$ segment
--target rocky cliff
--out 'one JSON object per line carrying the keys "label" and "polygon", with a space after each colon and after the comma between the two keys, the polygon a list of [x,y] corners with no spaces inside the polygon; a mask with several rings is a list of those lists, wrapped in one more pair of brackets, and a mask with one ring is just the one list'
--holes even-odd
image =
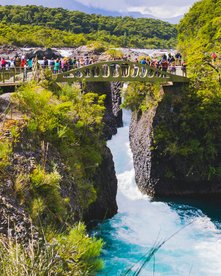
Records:
{"label": "rocky cliff", "polygon": [[[211,162],[213,156],[208,156],[203,160],[200,154],[204,147],[206,147],[205,138],[201,136],[198,132],[198,127],[194,122],[194,118],[190,119],[191,105],[195,104],[188,93],[188,89],[178,84],[173,86],[166,86],[160,91],[164,94],[157,106],[153,106],[144,112],[136,111],[132,112],[132,119],[130,129],[130,142],[133,154],[137,185],[143,192],[155,197],[171,197],[175,196],[194,197],[206,197],[210,196],[215,197],[221,195],[221,184],[219,175],[214,173],[209,178],[208,170],[210,170],[209,164],[207,163],[206,158]],[[220,166],[218,155],[212,163],[214,167]],[[202,146],[200,145],[202,138],[204,139]]]}
{"label": "rocky cliff", "polygon": [[[102,154],[102,160],[99,166],[95,171],[92,181],[96,192],[96,200],[85,209],[81,204],[81,200],[79,200],[78,189],[72,173],[63,162],[61,157],[55,146],[51,144],[41,144],[35,139],[29,140],[26,130],[21,127],[20,139],[13,148],[13,152],[10,158],[10,166],[6,169],[7,173],[0,175],[1,184],[0,195],[1,214],[0,219],[0,232],[6,235],[10,232],[12,236],[16,237],[21,240],[29,239],[30,230],[32,226],[32,221],[25,205],[22,201],[29,198],[29,191],[25,187],[21,187],[15,183],[15,176],[22,175],[22,176],[29,175],[40,164],[44,163],[45,170],[49,172],[53,170],[52,166],[56,163],[56,169],[62,177],[60,183],[62,198],[69,198],[69,212],[71,215],[69,219],[73,222],[81,218],[83,208],[83,220],[87,223],[93,220],[101,220],[112,217],[117,211],[116,197],[117,189],[117,181],[111,151],[105,146]],[[110,138],[117,132],[117,128],[120,124],[121,117],[119,109],[120,100],[115,95],[115,101],[111,100],[115,90],[111,88],[111,84],[95,83],[88,85],[84,90],[96,92],[100,94],[106,93],[106,111],[104,119],[105,126],[104,129],[104,135],[106,139]],[[0,97],[0,106],[1,116],[0,125],[2,137],[6,136],[10,138],[12,134],[6,130],[6,124],[21,120],[22,116],[15,107],[13,107],[13,113],[10,112],[11,105],[10,100],[10,94],[5,94]],[[119,85],[115,88],[119,93]],[[18,184],[23,183],[23,177]],[[114,113],[112,106],[115,106]],[[35,237],[39,234],[36,231]]]}
{"label": "rocky cliff", "polygon": [[117,182],[114,165],[111,152],[106,146],[103,156],[103,160],[101,164],[97,170],[94,176],[94,185],[97,192],[97,200],[89,206],[88,210],[84,213],[84,218],[87,222],[97,220],[102,220],[113,217],[117,212],[118,207],[116,202],[117,186]]}

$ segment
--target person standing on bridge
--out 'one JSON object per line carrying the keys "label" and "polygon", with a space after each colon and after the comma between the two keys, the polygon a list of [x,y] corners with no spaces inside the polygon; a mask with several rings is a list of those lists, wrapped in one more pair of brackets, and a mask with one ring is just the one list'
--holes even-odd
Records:
{"label": "person standing on bridge", "polygon": [[[166,73],[168,69],[169,64],[167,60],[168,59],[163,58],[165,59],[162,59],[161,63],[162,69],[162,71]],[[165,76],[164,74],[163,76]]]}
{"label": "person standing on bridge", "polygon": [[60,64],[60,60],[58,59],[56,59],[54,66],[54,74],[55,74],[59,73],[61,66]]}
{"label": "person standing on bridge", "polygon": [[33,64],[33,60],[34,59],[30,58],[28,60],[27,59],[28,69],[32,70]]}
{"label": "person standing on bridge", "polygon": [[16,56],[15,61],[15,67],[18,68],[20,67],[21,62],[21,58],[18,56]]}
{"label": "person standing on bridge", "polygon": [[20,65],[20,66],[23,70],[26,64],[26,59],[23,57],[22,57]]}
{"label": "person standing on bridge", "polygon": [[187,65],[185,61],[183,61],[181,66],[182,74],[185,78],[187,75]]}
{"label": "person standing on bridge", "polygon": [[43,59],[43,63],[42,68],[44,69],[48,68],[48,60],[44,55]]}
{"label": "person standing on bridge", "polygon": [[76,62],[76,68],[80,68],[81,66],[80,59],[77,59]]}
{"label": "person standing on bridge", "polygon": [[49,63],[49,65],[51,69],[52,73],[53,72],[55,63],[54,58],[52,57]]}
{"label": "person standing on bridge", "polygon": [[134,62],[136,63],[134,66],[134,75],[132,76],[136,77],[138,73],[139,68],[137,64],[139,63],[138,59],[136,57]]}
{"label": "person standing on bridge", "polygon": [[144,75],[146,71],[146,68],[147,62],[146,58],[144,58],[139,62],[143,65],[142,68],[142,75]]}
{"label": "person standing on bridge", "polygon": [[[175,60],[174,56],[170,53],[168,55],[168,60],[169,64],[171,64],[175,62]],[[175,65],[175,64],[174,63],[174,65]]]}
{"label": "person standing on bridge", "polygon": [[176,66],[181,66],[182,57],[181,53],[178,52],[175,56],[176,62]]}
{"label": "person standing on bridge", "polygon": [[4,69],[6,68],[6,62],[5,58],[2,58],[1,61],[1,68]]}

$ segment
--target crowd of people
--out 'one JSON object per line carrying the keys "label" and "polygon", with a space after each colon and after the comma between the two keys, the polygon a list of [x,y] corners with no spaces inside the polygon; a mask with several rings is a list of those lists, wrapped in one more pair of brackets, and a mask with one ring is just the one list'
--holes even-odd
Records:
{"label": "crowd of people", "polygon": [[[163,71],[164,72],[168,72],[176,75],[178,65],[182,71],[184,77],[187,73],[187,66],[186,62],[182,58],[182,56],[179,52],[174,55],[170,54],[164,54],[158,57],[152,57],[148,55],[144,57],[133,58],[129,55],[125,55],[122,57],[116,57],[114,58],[110,57],[106,57],[105,61],[129,61],[142,64],[144,69],[146,64],[147,65]],[[86,56],[82,57],[76,57],[72,58],[68,57],[62,58],[55,58],[48,59],[43,56],[43,60],[39,60],[38,63],[44,68],[50,68],[53,73],[56,74],[61,72],[65,72],[75,68],[79,68],[98,62],[97,57],[91,56]],[[8,70],[11,68],[18,68],[26,70],[32,70],[35,58],[26,59],[25,56],[16,56],[13,58],[7,59],[3,57],[0,57],[0,69]],[[138,66],[134,65],[134,72],[138,71]],[[125,73],[125,70],[122,72]]]}
{"label": "crowd of people", "polygon": [[176,74],[177,68],[179,66],[181,68],[183,76],[186,76],[187,69],[187,65],[185,61],[182,59],[182,55],[179,53],[174,54],[176,55],[172,55],[170,52],[168,55],[164,54],[161,56],[157,58],[151,58],[150,56],[144,57],[139,61],[138,59],[135,59],[135,62],[139,63],[139,62],[144,65],[148,65],[157,69],[159,69],[163,71],[164,72],[168,72],[174,74]]}

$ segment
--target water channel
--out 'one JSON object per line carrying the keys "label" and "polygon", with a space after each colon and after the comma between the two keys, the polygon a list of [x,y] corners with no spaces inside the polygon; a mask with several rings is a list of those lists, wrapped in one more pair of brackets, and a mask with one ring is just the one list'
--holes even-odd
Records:
{"label": "water channel", "polygon": [[[200,276],[221,275],[221,209],[213,202],[202,203],[198,202],[181,203],[152,201],[148,196],[142,194],[136,186],[132,155],[129,145],[129,134],[130,112],[124,110],[124,127],[117,130],[119,133],[108,142],[108,146],[111,150],[113,155],[118,181],[118,190],[117,199],[119,211],[113,218],[98,225],[94,231],[94,235],[101,238],[105,241],[105,245],[102,254],[105,264],[105,269],[98,275],[125,275],[125,271],[134,265],[133,269],[134,273],[141,263],[139,260],[153,247],[155,242],[164,241],[179,229],[183,229],[164,244],[150,261],[144,266],[139,275],[144,276],[154,275],[183,276],[191,275]],[[136,275],[132,272],[126,275]]]}

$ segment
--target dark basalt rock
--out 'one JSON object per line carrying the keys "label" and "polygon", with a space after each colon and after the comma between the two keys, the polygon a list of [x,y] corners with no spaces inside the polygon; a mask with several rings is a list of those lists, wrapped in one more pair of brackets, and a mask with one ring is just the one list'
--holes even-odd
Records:
{"label": "dark basalt rock", "polygon": [[90,205],[87,211],[84,216],[85,221],[102,220],[110,218],[114,216],[117,212],[118,207],[116,202],[117,186],[117,181],[115,171],[114,164],[110,150],[106,147],[104,152],[102,164],[100,166],[97,170],[93,180],[94,180],[94,185],[97,192],[97,199],[94,203]]}
{"label": "dark basalt rock", "polygon": [[[87,222],[94,220],[102,220],[113,217],[117,212],[116,194],[117,192],[117,182],[112,155],[108,147],[106,147],[104,152],[103,159],[102,163],[98,169],[94,178],[95,188],[97,192],[97,198],[96,202],[91,205],[86,213],[85,212],[84,218]],[[92,82],[86,84],[84,88],[85,92],[89,92],[92,91],[101,95],[106,93],[105,105],[106,109],[104,117],[104,129],[103,133],[106,140],[111,139],[112,135],[117,134],[117,127],[122,126],[122,112],[120,108],[121,101],[120,92],[121,87],[121,83]]]}
{"label": "dark basalt rock", "polygon": [[133,153],[134,166],[135,172],[135,179],[138,186],[142,192],[147,193],[152,195],[154,191],[150,183],[151,163],[151,153],[150,149],[152,142],[152,123],[153,117],[155,113],[154,109],[150,111],[143,114],[140,114],[136,112],[133,112],[132,115],[129,134],[130,142],[131,149]]}
{"label": "dark basalt rock", "polygon": [[180,101],[184,92],[180,85],[164,87],[165,95],[172,94],[172,97],[164,97],[157,107],[154,107],[143,113],[133,112],[130,128],[130,142],[134,160],[135,174],[137,184],[141,191],[155,197],[167,197],[171,198],[175,197],[190,198],[196,198],[221,197],[221,186],[220,179],[210,180],[203,176],[202,171],[208,170],[203,162],[198,167],[190,169],[192,166],[192,161],[178,155],[162,154],[164,146],[160,144],[154,150],[150,150],[153,145],[154,131],[158,124],[162,122],[168,126],[168,128],[174,127],[173,123],[176,118],[176,111],[174,107],[177,100]]}
{"label": "dark basalt rock", "polygon": [[117,127],[123,127],[123,122],[122,118],[123,116],[121,106],[122,100],[121,95],[122,83],[120,82],[113,82],[111,83],[111,87],[112,105],[112,111],[116,119]]}
{"label": "dark basalt rock", "polygon": [[58,51],[50,49],[50,48],[45,49],[47,50],[40,49],[36,49],[32,50],[28,53],[26,54],[26,58],[29,59],[31,59],[37,56],[37,58],[41,60],[45,57],[48,59],[52,59],[51,58],[55,59],[60,58],[62,57],[60,53]]}
{"label": "dark basalt rock", "polygon": [[0,195],[0,232],[3,236],[15,238],[19,242],[26,243],[30,240],[37,240],[39,235],[34,226],[33,226],[29,217],[23,208],[17,204],[17,203],[14,196],[8,196],[10,195],[4,196],[6,197]]}
{"label": "dark basalt rock", "polygon": [[6,93],[2,95],[0,95],[0,114],[3,113],[7,112],[7,109],[10,107],[11,103],[10,96],[11,98],[11,93]]}

